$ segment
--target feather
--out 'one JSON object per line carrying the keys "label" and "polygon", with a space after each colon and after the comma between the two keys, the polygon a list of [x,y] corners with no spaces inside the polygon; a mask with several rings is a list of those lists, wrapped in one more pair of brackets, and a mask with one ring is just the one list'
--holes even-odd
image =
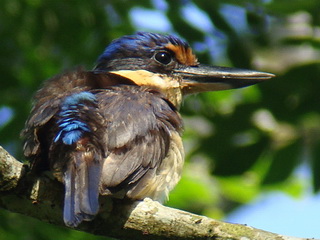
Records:
{"label": "feather", "polygon": [[73,156],[64,174],[65,193],[64,206],[64,221],[67,226],[74,227],[78,226],[83,220],[92,220],[97,213],[99,209],[99,204],[98,200],[99,194],[99,185],[101,168],[101,164],[91,153],[85,152],[78,153],[72,153]]}

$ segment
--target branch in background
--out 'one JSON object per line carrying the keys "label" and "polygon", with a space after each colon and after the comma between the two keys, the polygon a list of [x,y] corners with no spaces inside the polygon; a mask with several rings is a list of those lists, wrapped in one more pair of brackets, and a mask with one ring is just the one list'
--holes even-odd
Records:
{"label": "branch in background", "polygon": [[[104,209],[93,222],[84,222],[76,229],[89,233],[122,239],[141,240],[164,240],[215,239],[224,240],[228,239],[251,240],[273,240],[306,240],[308,239],[288,237],[268,232],[243,225],[226,223],[198,215],[164,206],[150,199],[145,199],[144,201],[132,203],[126,203],[122,201],[112,201],[107,198],[101,198],[101,208]],[[10,211],[33,217],[56,225],[64,226],[62,219],[63,187],[61,183],[46,177],[35,180],[29,177],[27,168],[20,162],[16,160],[0,146],[0,207]]]}

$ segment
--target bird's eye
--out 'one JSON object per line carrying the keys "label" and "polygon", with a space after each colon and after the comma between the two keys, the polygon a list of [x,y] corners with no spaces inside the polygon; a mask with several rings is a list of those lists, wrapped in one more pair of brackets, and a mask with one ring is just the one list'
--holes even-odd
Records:
{"label": "bird's eye", "polygon": [[166,52],[159,52],[155,54],[155,59],[159,62],[166,65],[170,63],[172,59],[172,55],[170,53]]}

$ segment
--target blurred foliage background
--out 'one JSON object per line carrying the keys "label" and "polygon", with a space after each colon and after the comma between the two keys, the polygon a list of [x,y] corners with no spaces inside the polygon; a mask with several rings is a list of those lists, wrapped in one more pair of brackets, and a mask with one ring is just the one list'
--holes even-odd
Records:
{"label": "blurred foliage background", "polygon": [[[18,159],[23,159],[19,135],[30,110],[32,96],[44,80],[64,70],[83,65],[89,70],[93,67],[98,56],[112,39],[140,30],[170,33],[180,36],[187,40],[195,50],[201,63],[256,69],[276,73],[277,78],[250,88],[187,97],[182,109],[185,125],[184,141],[187,152],[187,160],[182,180],[173,192],[167,205],[220,219],[238,207],[254,200],[264,191],[282,191],[294,197],[301,197],[307,188],[317,192],[320,187],[320,116],[319,111],[320,93],[320,57],[320,0],[257,0],[253,1],[239,0],[191,1],[139,0],[93,0],[89,1],[21,0],[2,0],[0,11],[0,69],[2,78],[0,82],[0,144]],[[105,239],[76,231],[53,226],[26,217],[0,210],[0,238],[10,240],[49,239]],[[311,172],[306,179],[297,178],[297,172],[302,166]]]}

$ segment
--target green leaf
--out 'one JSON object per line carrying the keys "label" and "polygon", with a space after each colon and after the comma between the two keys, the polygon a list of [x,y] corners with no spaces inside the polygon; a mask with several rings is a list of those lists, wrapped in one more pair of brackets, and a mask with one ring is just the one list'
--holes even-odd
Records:
{"label": "green leaf", "polygon": [[287,180],[297,166],[300,161],[301,157],[301,142],[296,140],[290,144],[280,149],[275,151],[272,158],[272,162],[266,175],[264,179],[263,180],[263,184],[265,185],[270,184],[274,184]]}

